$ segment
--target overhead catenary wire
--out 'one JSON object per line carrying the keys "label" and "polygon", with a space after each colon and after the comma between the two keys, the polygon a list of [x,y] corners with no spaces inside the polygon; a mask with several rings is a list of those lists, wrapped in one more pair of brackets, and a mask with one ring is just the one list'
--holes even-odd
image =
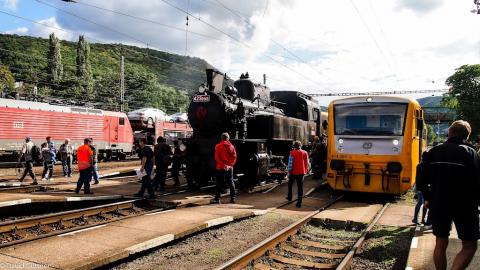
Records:
{"label": "overhead catenary wire", "polygon": [[[219,32],[247,48],[251,49],[251,46],[219,28],[215,26],[210,23],[205,21],[199,17],[193,14],[178,6],[177,6],[166,0],[160,0],[163,2],[175,9],[176,9],[203,23],[213,29]],[[316,85],[320,84],[309,77],[302,73],[275,59],[270,55],[267,53],[263,53],[264,55],[272,61],[278,64],[298,75],[311,82],[312,82]]]}
{"label": "overhead catenary wire", "polygon": [[[48,6],[61,12],[63,12],[78,19],[91,23],[97,26],[101,27],[110,31],[114,30],[110,27],[103,25],[73,13],[49,4],[41,0],[35,0],[38,2]],[[289,69],[293,72],[303,76],[305,78],[315,83],[316,82],[295,70],[290,68],[284,64],[268,55],[267,55],[269,59]],[[113,31],[118,34],[122,34],[134,40],[142,42],[142,41],[133,37],[129,35],[115,30]],[[111,12],[117,12],[115,11],[99,7],[93,5],[85,4],[92,7]],[[125,13],[121,13],[122,15],[127,16],[134,17],[140,20],[140,17],[130,15]],[[204,23],[206,23],[200,19],[190,14],[190,12],[186,11],[187,16],[190,15]],[[212,25],[207,22],[207,26],[213,27],[217,30],[221,31],[221,30]],[[149,43],[143,40],[143,44],[149,49]],[[237,39],[240,44],[250,46]],[[160,61],[168,62],[166,59],[159,58]],[[203,74],[205,70],[195,70]],[[188,69],[192,70],[189,66],[184,66]],[[155,21],[146,20],[150,22],[154,22]],[[222,31],[223,34],[228,34]],[[234,36],[230,36],[230,38]],[[169,62],[175,64],[175,63]]]}
{"label": "overhead catenary wire", "polygon": [[385,52],[382,49],[374,35],[361,13],[357,6],[354,2],[354,0],[350,0],[350,2],[361,21],[366,30],[377,49],[386,61],[387,65],[397,78],[399,78],[398,77],[389,60],[387,56],[386,58]]}
{"label": "overhead catenary wire", "polygon": [[[82,2],[78,1],[80,2],[76,2],[76,4],[82,5],[90,7],[120,15],[134,19],[154,24],[171,29],[183,32],[186,30],[179,27],[178,27],[166,24],[158,21],[140,17],[127,13],[112,9],[110,9],[95,5],[86,3],[82,1]],[[224,42],[224,40],[219,39],[215,37],[211,36],[201,33],[189,30],[186,31],[190,34],[196,35],[207,39],[209,39]]]}

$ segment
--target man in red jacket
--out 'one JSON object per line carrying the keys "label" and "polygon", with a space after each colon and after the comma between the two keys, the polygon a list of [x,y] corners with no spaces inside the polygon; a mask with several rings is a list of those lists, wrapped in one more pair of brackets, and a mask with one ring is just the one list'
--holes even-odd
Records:
{"label": "man in red jacket", "polygon": [[295,181],[297,182],[298,198],[296,206],[299,208],[301,207],[303,195],[303,183],[304,177],[307,173],[309,169],[308,158],[308,153],[304,150],[300,149],[302,145],[300,141],[294,141],[294,149],[290,153],[288,165],[289,176],[288,187],[288,191],[287,200],[292,201],[292,190],[293,182]]}
{"label": "man in red jacket", "polygon": [[225,132],[221,136],[221,141],[215,147],[216,176],[216,194],[214,199],[211,203],[220,203],[220,195],[223,188],[224,182],[228,183],[230,190],[230,196],[231,198],[230,203],[235,203],[235,187],[233,179],[233,167],[236,161],[236,151],[234,147],[229,140],[229,134]]}

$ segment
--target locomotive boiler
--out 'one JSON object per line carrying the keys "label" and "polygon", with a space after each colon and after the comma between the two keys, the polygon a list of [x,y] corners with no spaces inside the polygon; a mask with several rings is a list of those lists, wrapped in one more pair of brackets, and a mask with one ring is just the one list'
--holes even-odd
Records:
{"label": "locomotive boiler", "polygon": [[234,173],[242,186],[251,187],[261,182],[285,177],[286,173],[286,164],[293,140],[299,140],[306,146],[316,134],[320,134],[321,121],[326,120],[326,113],[321,113],[318,103],[309,96],[296,91],[272,91],[263,84],[254,83],[249,77],[247,73],[234,82],[232,86],[224,86],[225,75],[213,69],[207,69],[207,81],[192,98],[188,110],[188,118],[193,130],[193,135],[187,144],[189,175],[197,184],[204,185],[214,176],[215,168],[214,152],[215,146],[220,140],[221,133],[228,132],[237,152],[237,162],[234,168]]}

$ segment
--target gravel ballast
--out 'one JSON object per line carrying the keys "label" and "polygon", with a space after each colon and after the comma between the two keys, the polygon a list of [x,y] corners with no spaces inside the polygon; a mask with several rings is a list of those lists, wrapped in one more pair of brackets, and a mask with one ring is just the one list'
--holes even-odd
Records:
{"label": "gravel ballast", "polygon": [[409,249],[414,232],[414,228],[404,227],[376,226],[369,234],[367,239],[362,247],[353,260],[351,269],[361,269],[396,270],[405,269],[408,258]]}
{"label": "gravel ballast", "polygon": [[222,227],[204,232],[188,238],[173,245],[152,252],[146,255],[125,263],[115,266],[113,269],[211,269],[225,262],[284,228],[297,220],[295,217],[273,213],[269,213],[262,216],[255,217],[232,223]]}

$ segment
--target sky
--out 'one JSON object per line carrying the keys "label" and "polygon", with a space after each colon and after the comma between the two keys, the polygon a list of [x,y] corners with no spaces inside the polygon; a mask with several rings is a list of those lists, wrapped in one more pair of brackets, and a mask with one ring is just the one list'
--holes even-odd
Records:
{"label": "sky", "polygon": [[[232,78],[237,78],[241,73],[248,72],[254,80],[261,81],[264,73],[267,77],[267,85],[274,90],[295,90],[307,93],[321,93],[440,89],[446,88],[445,79],[455,72],[455,68],[465,64],[475,64],[480,62],[480,16],[471,12],[474,7],[472,0],[392,0],[388,1],[356,0],[146,0],[139,1],[123,0],[77,0],[78,3],[66,3],[59,0],[0,0],[0,32],[45,37],[53,32],[62,39],[76,41],[81,33],[92,43],[122,43],[157,49],[174,53],[202,58]],[[332,98],[319,98],[321,104],[326,104]],[[426,95],[411,95],[415,98]],[[189,20],[186,27],[187,11]]]}

